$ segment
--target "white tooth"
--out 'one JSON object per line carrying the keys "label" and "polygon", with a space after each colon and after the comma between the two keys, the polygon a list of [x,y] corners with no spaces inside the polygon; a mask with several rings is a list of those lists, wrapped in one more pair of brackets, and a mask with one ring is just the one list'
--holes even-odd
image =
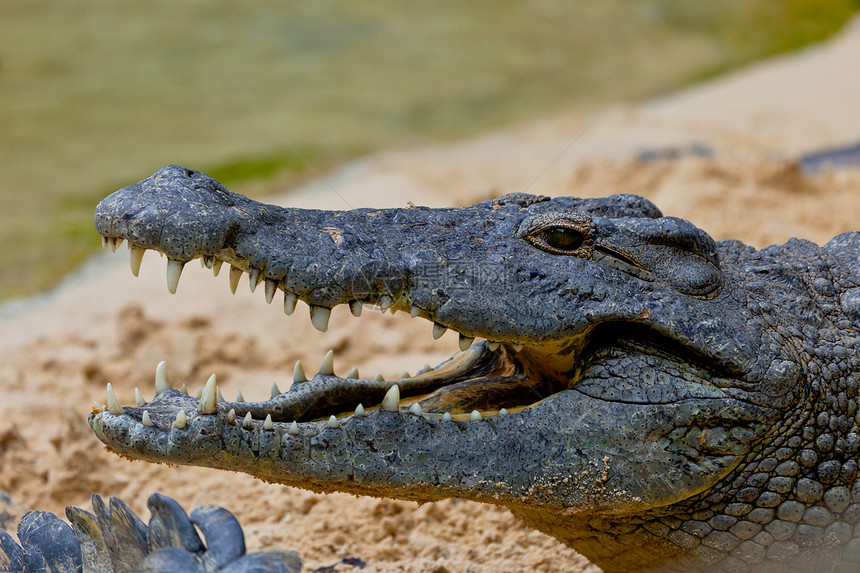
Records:
{"label": "white tooth", "polygon": [[202,392],[200,399],[199,398],[198,411],[202,414],[213,414],[217,412],[217,382],[216,375],[212,374],[208,379]]}
{"label": "white tooth", "polygon": [[411,374],[407,371],[404,371],[400,376],[399,380],[400,379],[407,379],[411,378]]}
{"label": "white tooth", "polygon": [[172,389],[169,379],[166,361],[160,361],[156,367],[155,380],[155,386],[156,394],[159,394],[165,391]]}
{"label": "white tooth", "polygon": [[267,414],[266,418],[263,424],[263,429],[269,431],[275,430],[274,429],[273,422],[270,414]]}
{"label": "white tooth", "polygon": [[442,421],[452,421],[452,416],[449,412],[445,412],[442,417]]}
{"label": "white tooth", "polygon": [[231,265],[229,276],[229,280],[231,292],[235,294],[238,287],[239,280],[242,278],[243,272],[241,269]]}
{"label": "white tooth", "polygon": [[236,398],[235,402],[243,402],[245,401],[243,395],[241,391],[241,389],[237,389]]}
{"label": "white tooth", "polygon": [[358,367],[354,367],[347,373],[346,378],[349,379],[356,379],[360,378],[359,373]]}
{"label": "white tooth", "polygon": [[187,418],[186,414],[184,410],[178,410],[174,423],[174,426],[179,429],[184,429],[187,425]]}
{"label": "white tooth", "polygon": [[383,313],[387,311],[391,307],[393,303],[392,298],[388,295],[382,295],[378,300],[378,304],[380,308]]}
{"label": "white tooth", "polygon": [[188,396],[189,395],[186,383],[184,381],[181,386],[181,392],[186,395]]}
{"label": "white tooth", "polygon": [[203,388],[198,388],[196,395],[196,397],[199,401],[202,397],[203,393]]}
{"label": "white tooth", "polygon": [[100,403],[93,401],[92,406],[94,412],[99,411],[105,410],[105,406]]}
{"label": "white tooth", "polygon": [[273,279],[267,278],[265,280],[265,294],[266,302],[270,304],[272,301],[278,286],[278,282]]}
{"label": "white tooth", "polygon": [[447,331],[447,327],[437,323],[434,323],[433,330],[433,338],[437,340]]}
{"label": "white tooth", "polygon": [[289,291],[284,291],[284,312],[287,316],[292,315],[295,310],[298,299],[297,295]]}
{"label": "white tooth", "polygon": [[333,375],[334,373],[333,354],[333,350],[329,350],[324,357],[321,364],[319,372],[320,374],[329,375]]}
{"label": "white tooth", "polygon": [[487,346],[490,351],[495,351],[499,348],[500,344],[499,342],[495,342],[487,341]]}
{"label": "white tooth", "polygon": [[145,250],[146,249],[130,244],[130,266],[132,274],[136,277],[139,276],[139,272],[143,256],[144,256]]}
{"label": "white tooth", "polygon": [[424,367],[415,375],[420,375],[428,372],[432,370],[432,368],[429,364],[425,364]]}
{"label": "white tooth", "polygon": [[247,412],[243,420],[243,428],[249,429],[253,428],[253,419],[251,413],[252,412]]}
{"label": "white tooth", "polygon": [[307,377],[305,373],[304,369],[300,361],[297,361],[295,365],[294,371],[293,378],[294,383],[298,383],[307,381]]}
{"label": "white tooth", "polygon": [[249,276],[249,281],[250,291],[253,293],[262,278],[260,278],[261,272],[258,268],[250,267],[248,272]]}
{"label": "white tooth", "polygon": [[331,313],[331,309],[323,307],[311,305],[309,308],[310,310],[310,317],[313,325],[318,331],[323,332],[327,331]]}
{"label": "white tooth", "polygon": [[109,242],[109,238],[105,236],[102,236],[102,247],[105,248],[108,246]]}
{"label": "white tooth", "polygon": [[381,382],[385,381],[383,376],[381,373],[377,373],[372,380],[377,382]]}
{"label": "white tooth", "polygon": [[394,412],[399,411],[400,401],[400,391],[398,385],[394,384],[388,390],[381,404],[382,409],[387,411]]}
{"label": "white tooth", "polygon": [[175,294],[177,289],[180,276],[184,266],[183,262],[170,259],[167,265],[167,286],[170,293]]}
{"label": "white tooth", "polygon": [[288,433],[292,435],[297,435],[299,434],[299,430],[298,425],[296,421],[293,421],[290,426],[288,430]]}
{"label": "white tooth", "polygon": [[107,408],[110,413],[114,415],[122,415],[124,412],[118,401],[116,396],[112,388],[111,383],[107,383]]}
{"label": "white tooth", "polygon": [[353,301],[349,303],[350,312],[353,316],[358,317],[362,314],[363,303],[360,301]]}
{"label": "white tooth", "polygon": [[146,402],[143,398],[141,393],[138,387],[135,387],[135,401],[137,406],[140,407],[144,406]]}
{"label": "white tooth", "polygon": [[412,306],[410,310],[410,316],[413,318],[417,317],[420,314],[421,310],[420,308],[416,306]]}
{"label": "white tooth", "polygon": [[519,352],[524,348],[524,344],[512,344],[513,349],[517,352]]}
{"label": "white tooth", "polygon": [[270,391],[271,395],[270,397],[273,398],[277,397],[281,392],[276,383],[273,380]]}
{"label": "white tooth", "polygon": [[415,415],[420,415],[423,413],[420,405],[417,401],[410,406],[409,411],[411,413]]}
{"label": "white tooth", "polygon": [[509,414],[508,410],[504,408],[503,408],[499,410],[499,416],[504,416]]}
{"label": "white tooth", "polygon": [[116,252],[116,251],[120,245],[121,246],[123,242],[123,239],[121,238],[116,237],[111,239],[111,244],[112,252]]}
{"label": "white tooth", "polygon": [[220,390],[220,388],[216,387],[216,396],[217,402],[224,402],[226,401],[223,396]]}
{"label": "white tooth", "polygon": [[142,417],[142,424],[145,426],[151,427],[154,425],[148,412],[149,411],[144,411]]}
{"label": "white tooth", "polygon": [[356,407],[355,412],[355,416],[364,416],[365,414],[365,410],[362,404],[361,403]]}
{"label": "white tooth", "polygon": [[221,268],[223,264],[223,261],[219,259],[216,259],[213,264],[212,267],[213,274],[216,278],[219,275]]}
{"label": "white tooth", "polygon": [[470,421],[474,422],[483,420],[483,418],[480,412],[476,410],[473,410],[470,414]]}
{"label": "white tooth", "polygon": [[467,350],[472,344],[475,338],[465,336],[462,334],[460,334],[459,339],[459,350],[463,351]]}
{"label": "white tooth", "polygon": [[208,257],[204,255],[200,257],[201,268],[206,268],[207,266],[207,261]]}
{"label": "white tooth", "polygon": [[227,424],[229,424],[234,425],[236,421],[236,416],[235,409],[231,409],[228,413],[225,420]]}
{"label": "white tooth", "polygon": [[341,426],[340,425],[337,419],[334,415],[331,415],[327,422],[326,423],[326,427],[329,428],[338,428]]}

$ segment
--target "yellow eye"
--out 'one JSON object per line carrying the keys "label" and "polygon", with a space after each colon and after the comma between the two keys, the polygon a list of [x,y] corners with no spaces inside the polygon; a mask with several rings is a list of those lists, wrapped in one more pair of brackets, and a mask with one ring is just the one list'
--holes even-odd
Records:
{"label": "yellow eye", "polygon": [[554,249],[561,251],[574,251],[578,249],[582,246],[584,238],[582,234],[575,230],[564,227],[553,227],[543,232],[544,239],[548,245]]}

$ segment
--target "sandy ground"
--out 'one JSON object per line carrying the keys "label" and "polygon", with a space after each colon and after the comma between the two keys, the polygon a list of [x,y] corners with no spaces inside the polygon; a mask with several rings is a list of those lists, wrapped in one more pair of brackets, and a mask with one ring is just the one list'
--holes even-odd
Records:
{"label": "sandy ground", "polygon": [[[105,382],[112,382],[123,402],[132,403],[134,386],[151,396],[155,363],[167,359],[174,382],[186,382],[194,391],[215,371],[228,398],[240,387],[248,400],[266,398],[273,380],[286,389],[294,361],[301,359],[312,373],[326,349],[334,348],[338,373],[357,365],[366,376],[379,371],[388,377],[442,360],[456,351],[456,337],[449,333],[436,343],[425,321],[370,312],[355,320],[345,308],[335,308],[328,333],[314,332],[305,311],[288,317],[266,304],[260,288],[253,296],[244,286],[231,298],[225,274],[216,279],[195,265],[187,266],[176,296],[166,293],[163,258],[148,254],[138,280],[129,273],[126,250],[104,253],[48,295],[0,307],[0,489],[12,498],[0,514],[10,528],[25,510],[37,508],[58,512],[67,504],[87,506],[89,492],[120,496],[144,516],[146,496],[156,490],[174,497],[188,508],[215,502],[233,511],[246,527],[249,548],[295,549],[304,557],[307,572],[352,556],[367,561],[365,571],[442,572],[596,571],[584,558],[550,538],[525,528],[503,509],[454,500],[424,505],[341,495],[324,496],[260,482],[248,476],[194,468],[171,468],[124,460],[107,452],[91,434],[85,420],[93,400],[104,401]],[[860,228],[860,171],[847,169],[808,178],[799,173],[794,160],[800,153],[860,141],[860,20],[828,44],[764,63],[656,101],[577,112],[453,145],[385,153],[357,162],[275,202],[335,209],[365,206],[462,205],[507,192],[522,191],[552,195],[596,196],[622,192],[642,194],[656,202],[668,214],[687,218],[719,239],[732,237],[760,247],[797,236],[821,243],[841,232]],[[678,157],[646,163],[636,159],[641,150],[686,150],[694,143],[708,146],[710,157],[681,152]]]}

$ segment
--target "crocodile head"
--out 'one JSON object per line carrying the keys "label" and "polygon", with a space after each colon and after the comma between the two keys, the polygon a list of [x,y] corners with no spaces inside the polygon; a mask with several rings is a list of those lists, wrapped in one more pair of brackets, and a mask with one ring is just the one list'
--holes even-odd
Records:
{"label": "crocodile head", "polygon": [[[733,241],[720,245],[687,221],[665,216],[648,200],[627,194],[598,199],[554,198],[514,194],[463,208],[358,209],[347,211],[300,210],[261,204],[232,193],[207,175],[172,165],[102,200],[95,214],[96,226],[107,242],[129,241],[134,272],[145,249],[163,252],[168,260],[168,287],[174,290],[184,263],[199,257],[212,269],[229,262],[232,287],[245,274],[271,298],[280,290],[289,315],[299,299],[308,304],[314,325],[324,331],[332,306],[348,303],[357,316],[364,304],[400,310],[432,322],[435,336],[450,328],[460,333],[461,352],[436,367],[393,382],[336,376],[330,357],[310,380],[299,370],[290,389],[263,402],[219,402],[213,377],[199,400],[170,388],[161,370],[153,402],[121,407],[109,392],[107,408],[96,408],[89,421],[108,448],[132,458],[243,471],[268,481],[311,489],[421,500],[457,497],[505,505],[528,522],[604,563],[647,565],[660,555],[654,548],[626,547],[609,556],[589,545],[598,518],[644,533],[645,515],[669,514],[682,504],[688,514],[714,501],[710,496],[746,465],[765,437],[781,431],[784,415],[805,391],[800,360],[762,319],[763,309],[741,285],[738,253],[753,251]],[[782,281],[779,293],[794,292]]]}

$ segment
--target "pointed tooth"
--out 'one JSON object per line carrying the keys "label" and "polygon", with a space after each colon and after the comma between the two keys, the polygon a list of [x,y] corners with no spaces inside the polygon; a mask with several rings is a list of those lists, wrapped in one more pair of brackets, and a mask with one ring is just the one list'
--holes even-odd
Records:
{"label": "pointed tooth", "polygon": [[263,430],[270,431],[274,430],[273,422],[271,416],[271,414],[267,414],[266,418],[263,424]]}
{"label": "pointed tooth", "polygon": [[289,291],[284,291],[284,313],[289,316],[295,311],[296,306],[298,299],[297,295]]}
{"label": "pointed tooth", "polygon": [[331,309],[319,306],[311,305],[310,308],[310,317],[314,328],[321,332],[326,332],[328,328],[331,313]]}
{"label": "pointed tooth", "polygon": [[438,340],[447,331],[447,327],[437,323],[434,323],[433,330],[433,339]]}
{"label": "pointed tooth", "polygon": [[524,348],[524,344],[513,344],[511,345],[516,352],[519,352]]}
{"label": "pointed tooth", "polygon": [[220,388],[216,387],[216,398],[217,402],[224,402],[226,401],[223,396],[220,390]]}
{"label": "pointed tooth", "polygon": [[209,258],[205,255],[203,256],[201,256],[199,260],[200,260],[201,268],[206,268],[207,266],[207,258]]}
{"label": "pointed tooth", "polygon": [[118,237],[114,237],[116,238],[112,238],[110,242],[111,246],[112,252],[116,252],[119,246],[121,246],[123,242],[123,239]]}
{"label": "pointed tooth", "polygon": [[442,417],[442,421],[452,421],[452,416],[449,412],[445,412]]}
{"label": "pointed tooth", "polygon": [[111,383],[107,383],[107,408],[110,413],[114,415],[122,415],[124,412],[118,401],[118,400],[112,388]]}
{"label": "pointed tooth", "polygon": [[326,427],[329,428],[338,428],[341,426],[340,425],[337,419],[334,415],[331,415],[327,422],[326,423]]}
{"label": "pointed tooth", "polygon": [[217,277],[218,276],[222,267],[224,261],[223,261],[219,259],[215,259],[212,266],[213,276]]}
{"label": "pointed tooth", "polygon": [[154,425],[148,412],[149,411],[144,411],[142,415],[142,424],[145,426],[151,427]]}
{"label": "pointed tooth", "polygon": [[421,310],[420,308],[416,306],[412,306],[410,310],[410,316],[413,318],[417,317],[420,314]]}
{"label": "pointed tooth", "polygon": [[349,379],[360,379],[358,367],[354,367],[347,373],[346,378]]}
{"label": "pointed tooth", "polygon": [[236,399],[235,401],[239,403],[244,402],[245,400],[241,391],[241,389],[237,389],[236,395]]}
{"label": "pointed tooth", "polygon": [[138,277],[143,256],[144,256],[146,249],[136,246],[130,243],[130,266],[132,274],[136,277]]}
{"label": "pointed tooth", "polygon": [[186,383],[184,381],[181,386],[181,392],[187,396],[189,395],[189,394]]}
{"label": "pointed tooth", "polygon": [[159,394],[165,391],[172,389],[169,379],[166,361],[160,361],[156,367],[155,380],[155,386],[156,394]]}
{"label": "pointed tooth", "polygon": [[399,385],[393,384],[389,389],[383,399],[381,406],[383,410],[394,412],[398,411],[400,406],[400,394]]}
{"label": "pointed tooth", "polygon": [[460,334],[459,337],[459,350],[463,351],[467,350],[472,344],[474,340],[474,337],[470,337]]}
{"label": "pointed tooth", "polygon": [[278,281],[270,278],[265,278],[265,294],[266,302],[270,304],[273,299],[278,286]]}
{"label": "pointed tooth", "polygon": [[235,294],[237,290],[239,281],[243,275],[243,271],[241,269],[231,265],[229,276],[229,280],[231,292]]}
{"label": "pointed tooth", "polygon": [[432,371],[432,367],[428,364],[425,364],[420,371],[416,373],[416,376],[419,375]]}
{"label": "pointed tooth", "polygon": [[168,289],[171,294],[175,294],[178,286],[180,276],[185,263],[176,260],[170,259],[167,265],[167,283]]}
{"label": "pointed tooth", "polygon": [[361,315],[363,307],[363,303],[360,301],[353,301],[349,303],[350,312],[353,316],[356,317],[362,316]]}
{"label": "pointed tooth", "polygon": [[203,393],[203,388],[198,388],[196,395],[196,397],[199,401],[202,397]]}
{"label": "pointed tooth", "polygon": [[271,396],[269,397],[274,398],[281,394],[281,392],[276,383],[276,382],[273,381],[270,390]]}
{"label": "pointed tooth", "polygon": [[102,248],[106,248],[108,246],[109,242],[109,238],[105,236],[102,236]]}
{"label": "pointed tooth", "polygon": [[386,381],[381,373],[377,373],[373,378],[373,381],[377,382],[381,382]]}
{"label": "pointed tooth", "polygon": [[421,407],[419,403],[418,402],[414,402],[409,408],[409,412],[413,414],[414,415],[422,415],[423,412]]}
{"label": "pointed tooth", "polygon": [[503,408],[499,410],[499,416],[504,416],[509,414],[508,410],[505,408]]}
{"label": "pointed tooth", "polygon": [[187,416],[184,410],[178,410],[174,423],[174,426],[178,429],[184,429],[187,425]]}
{"label": "pointed tooth", "polygon": [[92,406],[94,412],[102,411],[105,410],[105,406],[100,403],[96,402],[98,401],[93,401]]}
{"label": "pointed tooth", "polygon": [[487,341],[487,346],[490,351],[495,351],[500,347],[500,343],[499,342],[495,342]]}
{"label": "pointed tooth", "polygon": [[249,281],[250,291],[253,293],[255,290],[261,279],[261,270],[254,267],[250,267],[248,272],[249,276]]}
{"label": "pointed tooth", "polygon": [[480,412],[476,410],[473,410],[470,414],[470,421],[474,422],[483,420],[483,418]]}
{"label": "pointed tooth", "polygon": [[378,300],[378,304],[382,312],[386,312],[390,308],[391,308],[393,303],[392,298],[388,295],[382,295]]}
{"label": "pointed tooth", "polygon": [[198,411],[202,414],[215,414],[217,411],[217,382],[216,375],[212,374],[208,379],[202,392],[202,394],[199,400]]}
{"label": "pointed tooth", "polygon": [[319,372],[321,374],[329,375],[333,375],[334,373],[333,354],[333,350],[329,350],[325,355],[322,361]]}
{"label": "pointed tooth", "polygon": [[139,407],[143,407],[146,403],[142,396],[142,395],[138,387],[135,387],[135,402],[138,408]]}
{"label": "pointed tooth", "polygon": [[411,378],[411,374],[407,371],[404,371],[400,376],[399,380],[400,379],[407,379]]}
{"label": "pointed tooth", "polygon": [[365,414],[365,410],[362,404],[360,403],[359,403],[355,410],[354,416],[364,416]]}
{"label": "pointed tooth", "polygon": [[290,426],[288,430],[288,433],[292,435],[297,435],[299,434],[299,430],[298,425],[296,421],[293,421]]}
{"label": "pointed tooth", "polygon": [[248,412],[247,412],[243,419],[242,426],[246,429],[252,429],[253,427],[253,419],[250,411]]}
{"label": "pointed tooth", "polygon": [[230,409],[228,413],[227,414],[225,421],[228,424],[235,425],[236,421],[236,414],[235,409]]}
{"label": "pointed tooth", "polygon": [[296,383],[304,382],[308,379],[306,375],[303,367],[301,362],[297,361],[294,368],[293,378],[293,382]]}

